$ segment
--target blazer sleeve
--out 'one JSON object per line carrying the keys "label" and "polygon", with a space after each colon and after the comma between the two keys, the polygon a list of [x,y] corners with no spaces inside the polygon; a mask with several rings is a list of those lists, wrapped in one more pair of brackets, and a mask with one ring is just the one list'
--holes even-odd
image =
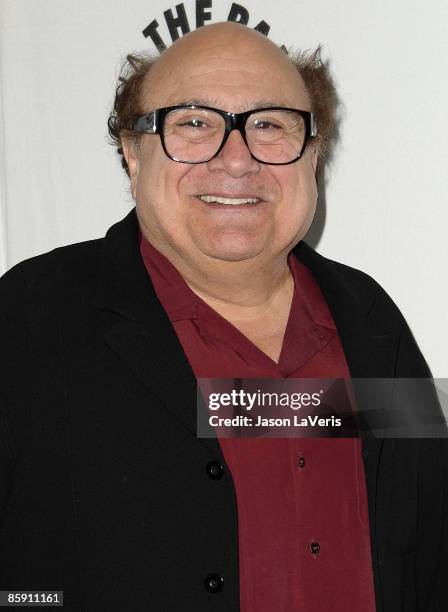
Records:
{"label": "blazer sleeve", "polygon": [[1,405],[0,408],[0,524],[12,484],[12,456],[6,419]]}
{"label": "blazer sleeve", "polygon": [[6,411],[7,401],[6,401],[8,374],[7,368],[10,357],[8,347],[9,342],[6,331],[10,325],[9,308],[6,300],[2,300],[4,284],[0,278],[0,303],[2,307],[0,314],[0,527],[12,484],[13,458],[11,441]]}
{"label": "blazer sleeve", "polygon": [[448,609],[448,449],[447,438],[441,441],[441,465],[444,472],[444,495],[442,512],[444,517],[443,532],[440,552],[439,567],[428,607],[427,612],[446,612]]}
{"label": "blazer sleeve", "polygon": [[[419,602],[419,610],[427,612],[448,612],[448,437],[445,418],[433,384],[430,370],[414,339],[407,323],[402,319],[403,323],[396,363],[396,378],[415,378],[428,379],[428,384],[431,385],[428,401],[432,416],[445,421],[445,425],[437,429],[439,438],[421,439],[422,447],[419,474],[419,514],[422,531],[419,535],[419,553],[417,561],[417,571],[424,581],[428,580],[428,598],[426,602]],[[438,544],[438,558],[433,558],[435,540]],[[426,568],[434,563],[437,570],[433,573],[429,573]],[[442,501],[440,505],[434,503],[434,499]]]}
{"label": "blazer sleeve", "polygon": [[[13,436],[20,437],[24,423],[21,419],[21,405],[18,390],[29,382],[29,363],[26,313],[28,276],[22,271],[28,268],[21,263],[13,267],[0,278],[0,528],[13,483],[14,469],[16,461],[16,445]],[[20,427],[13,427],[14,423],[19,423]],[[18,404],[13,410],[14,403]]]}

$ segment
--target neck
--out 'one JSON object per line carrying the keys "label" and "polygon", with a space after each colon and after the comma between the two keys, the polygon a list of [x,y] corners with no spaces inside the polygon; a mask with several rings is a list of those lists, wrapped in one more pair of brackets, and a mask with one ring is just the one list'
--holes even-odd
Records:
{"label": "neck", "polygon": [[261,266],[259,261],[248,260],[236,262],[212,262],[211,266],[197,267],[185,267],[179,271],[191,289],[205,301],[222,313],[227,313],[230,317],[249,318],[260,316],[269,311],[276,302],[287,294],[292,294],[293,281],[287,262],[288,257],[284,256]]}

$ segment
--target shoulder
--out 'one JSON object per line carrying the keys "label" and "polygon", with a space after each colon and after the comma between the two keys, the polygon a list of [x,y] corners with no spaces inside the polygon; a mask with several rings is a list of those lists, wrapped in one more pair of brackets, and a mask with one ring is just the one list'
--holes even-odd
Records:
{"label": "shoulder", "polygon": [[98,263],[98,258],[105,238],[100,238],[56,248],[46,253],[29,258],[15,265],[0,278],[0,301],[3,311],[8,307],[17,308],[39,299],[39,297],[63,293],[69,285],[77,284],[78,289],[85,285],[95,276]]}
{"label": "shoulder", "polygon": [[348,315],[373,316],[386,322],[393,327],[402,327],[405,323],[403,316],[395,303],[386,291],[372,276],[361,270],[326,257],[320,254],[308,245],[302,241],[294,250],[295,255],[308,267],[324,294],[334,307],[344,309]]}
{"label": "shoulder", "polygon": [[378,282],[371,276],[365,272],[359,269],[326,257],[319,253],[306,243],[301,241],[294,251],[299,259],[303,261],[310,267],[333,277],[335,281],[345,285],[354,287],[358,286],[364,289],[369,288],[373,290],[383,290]]}
{"label": "shoulder", "polygon": [[112,254],[121,262],[118,252],[123,253],[130,245],[134,245],[138,224],[135,207],[125,217],[111,226],[103,237],[76,243],[56,248],[46,253],[25,260],[15,265],[0,278],[0,303],[3,311],[4,300],[8,300],[9,305],[22,299],[33,299],[33,297],[56,294],[62,298],[82,294],[88,292],[99,275],[107,243],[109,242]]}
{"label": "shoulder", "polygon": [[367,273],[355,268],[324,257],[301,241],[294,251],[295,255],[309,268],[329,305],[338,327],[346,332],[356,330],[368,330],[371,335],[378,338],[388,336],[397,338],[397,347],[395,361],[395,377],[431,377],[429,369],[418,347],[409,325],[397,305],[381,285]]}

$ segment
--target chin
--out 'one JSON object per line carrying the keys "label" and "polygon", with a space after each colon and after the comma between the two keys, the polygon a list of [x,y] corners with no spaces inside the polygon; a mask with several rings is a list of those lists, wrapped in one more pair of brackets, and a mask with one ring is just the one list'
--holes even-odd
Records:
{"label": "chin", "polygon": [[202,245],[201,251],[209,257],[224,261],[230,261],[234,262],[247,260],[256,257],[263,251],[263,247],[261,245],[249,244],[245,243],[231,244],[224,244],[226,243]]}

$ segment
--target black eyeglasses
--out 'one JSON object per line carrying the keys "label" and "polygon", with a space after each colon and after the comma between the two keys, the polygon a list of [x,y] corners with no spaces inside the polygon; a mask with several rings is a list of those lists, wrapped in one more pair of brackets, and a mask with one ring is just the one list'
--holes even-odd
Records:
{"label": "black eyeglasses", "polygon": [[260,108],[241,113],[233,113],[210,107],[191,104],[159,108],[136,118],[133,127],[134,133],[159,134],[164,152],[173,161],[192,164],[205,163],[218,155],[224,146],[231,131],[235,129],[239,131],[253,158],[262,164],[285,165],[297,161],[302,155],[310,139],[317,135],[317,126],[312,112],[289,108],[279,107]]}

